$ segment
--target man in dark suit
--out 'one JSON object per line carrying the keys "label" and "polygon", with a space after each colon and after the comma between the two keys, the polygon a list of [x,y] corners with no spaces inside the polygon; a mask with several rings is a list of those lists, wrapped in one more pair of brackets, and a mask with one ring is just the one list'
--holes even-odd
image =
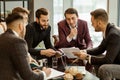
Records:
{"label": "man in dark suit", "polygon": [[59,37],[59,41],[60,42],[56,43],[55,47],[57,48],[70,47],[78,47],[79,49],[83,49],[92,48],[92,43],[89,32],[87,24],[87,22],[83,20],[79,19],[79,16],[77,10],[73,8],[69,8],[65,11],[64,16],[65,14],[65,20],[60,21],[58,24]]}
{"label": "man in dark suit", "polygon": [[[87,59],[89,62],[90,63],[94,65],[98,65],[95,67],[96,71],[97,72],[100,65],[105,64],[120,64],[120,41],[119,43],[120,39],[120,30],[112,24],[108,23],[108,16],[107,12],[103,9],[96,9],[96,10],[91,12],[91,20],[92,24],[95,29],[96,32],[100,32],[100,30],[103,34],[103,39],[101,43],[98,47],[92,49],[88,49],[86,52],[82,51],[78,52],[74,52],[75,55],[79,57],[79,58],[83,60]],[[97,56],[105,52],[106,50],[106,52],[105,56],[99,57],[101,56]],[[92,56],[93,55],[95,56]]]}
{"label": "man in dark suit", "polygon": [[29,64],[27,60],[28,60],[28,49],[26,41],[22,38],[24,38],[26,29],[25,30],[26,22],[24,20],[23,16],[19,14],[15,13],[13,13],[9,15],[8,16],[6,19],[6,23],[8,28],[6,32],[1,35],[0,36],[0,70],[1,68],[0,73],[0,80],[42,80],[46,79],[46,76],[49,76],[50,72],[51,72],[50,69],[46,68],[43,69],[43,71],[37,72],[36,73],[32,71]]}
{"label": "man in dark suit", "polygon": [[[51,65],[51,57],[55,55],[56,51],[55,51],[53,46],[51,42],[50,36],[51,32],[50,34],[51,30],[51,26],[49,24],[49,15],[48,10],[45,9],[45,8],[41,8],[37,10],[36,13],[36,21],[31,23],[27,25],[26,30],[25,40],[27,41],[28,46],[30,54],[37,59],[47,58],[49,60],[48,63],[49,61],[48,65]],[[36,46],[41,42],[43,41],[46,49],[37,49],[34,47],[38,47]]]}
{"label": "man in dark suit", "polygon": [[[25,22],[28,23],[28,19],[29,11],[28,9],[21,7],[15,7],[14,9],[13,7],[12,13],[17,13],[23,16]],[[38,62],[34,59],[32,57],[28,52],[29,56],[29,61],[28,61],[30,64],[34,62],[37,66],[38,64]],[[31,67],[32,67],[32,66],[31,65]],[[34,67],[33,68],[34,70]]]}

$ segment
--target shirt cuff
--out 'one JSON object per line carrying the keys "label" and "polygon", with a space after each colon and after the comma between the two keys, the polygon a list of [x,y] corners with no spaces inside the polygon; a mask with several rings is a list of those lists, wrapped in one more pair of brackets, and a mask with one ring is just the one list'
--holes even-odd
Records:
{"label": "shirt cuff", "polygon": [[89,64],[91,64],[91,56],[90,54],[88,60]]}
{"label": "shirt cuff", "polygon": [[44,71],[40,71],[43,73],[44,80],[47,80],[47,77]]}
{"label": "shirt cuff", "polygon": [[[87,60],[90,65],[91,63],[91,55],[88,54],[88,60]],[[83,50],[86,54],[87,54],[87,50]]]}
{"label": "shirt cuff", "polygon": [[72,39],[67,36],[67,40],[69,43]]}

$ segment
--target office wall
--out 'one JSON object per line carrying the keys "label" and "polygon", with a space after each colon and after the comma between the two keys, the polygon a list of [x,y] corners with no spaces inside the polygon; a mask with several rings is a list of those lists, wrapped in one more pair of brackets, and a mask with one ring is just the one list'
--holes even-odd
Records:
{"label": "office wall", "polygon": [[[53,7],[54,3],[53,5],[53,0],[33,0],[35,1],[34,4],[34,11],[35,9],[34,13],[38,8],[44,7],[47,8],[50,12],[50,24],[53,25],[53,15],[54,15],[53,11]],[[118,10],[117,12],[118,8],[118,0],[109,0],[109,21],[113,23],[115,23],[116,26],[118,22]],[[13,4],[13,2],[8,2],[10,1],[6,2],[6,6],[7,10],[6,8],[7,11],[11,10],[14,6],[20,6],[23,4],[19,2]],[[71,6],[71,2],[69,2],[73,0],[63,0],[68,3],[64,5],[64,10],[69,7]],[[1,7],[2,12],[3,10],[3,8]],[[0,5],[3,6],[3,4]]]}
{"label": "office wall", "polygon": [[109,22],[114,23],[116,26],[118,23],[118,0],[109,0]]}
{"label": "office wall", "polygon": [[[5,18],[7,15],[7,14],[11,12],[14,7],[19,7],[17,6],[23,7],[23,1],[5,1],[5,14],[6,12]],[[4,17],[4,1],[0,1],[0,8],[1,14],[2,16],[0,17]],[[27,8],[27,1],[24,2],[24,7]]]}

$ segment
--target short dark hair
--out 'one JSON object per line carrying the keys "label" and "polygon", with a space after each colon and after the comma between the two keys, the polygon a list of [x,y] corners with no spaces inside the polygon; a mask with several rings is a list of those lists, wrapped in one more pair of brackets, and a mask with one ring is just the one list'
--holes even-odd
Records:
{"label": "short dark hair", "polygon": [[36,14],[36,18],[38,18],[39,19],[41,15],[48,15],[48,10],[44,8],[39,8],[38,10],[37,8]]}
{"label": "short dark hair", "polygon": [[77,18],[78,17],[78,13],[76,9],[74,8],[69,8],[65,11],[64,15],[66,18],[66,14],[76,14]]}
{"label": "short dark hair", "polygon": [[17,7],[13,9],[12,12],[13,13],[24,13],[29,14],[29,11],[25,8],[21,7]]}
{"label": "short dark hair", "polygon": [[92,17],[93,15],[94,19],[98,19],[104,21],[104,22],[108,22],[108,16],[107,12],[103,9],[97,9],[95,10],[90,13]]}
{"label": "short dark hair", "polygon": [[8,14],[8,15],[5,21],[6,21],[7,26],[8,25],[16,20],[23,20],[24,19],[23,16],[17,13],[10,13],[12,14]]}

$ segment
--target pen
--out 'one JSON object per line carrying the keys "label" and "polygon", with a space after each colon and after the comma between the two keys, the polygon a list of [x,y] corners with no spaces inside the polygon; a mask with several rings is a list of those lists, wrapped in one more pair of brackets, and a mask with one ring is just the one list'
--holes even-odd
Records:
{"label": "pen", "polygon": [[72,64],[79,60],[79,58],[76,59],[72,62]]}
{"label": "pen", "polygon": [[[71,64],[71,65],[80,59],[78,58],[76,58]],[[68,69],[69,70],[71,66],[69,66]]]}

